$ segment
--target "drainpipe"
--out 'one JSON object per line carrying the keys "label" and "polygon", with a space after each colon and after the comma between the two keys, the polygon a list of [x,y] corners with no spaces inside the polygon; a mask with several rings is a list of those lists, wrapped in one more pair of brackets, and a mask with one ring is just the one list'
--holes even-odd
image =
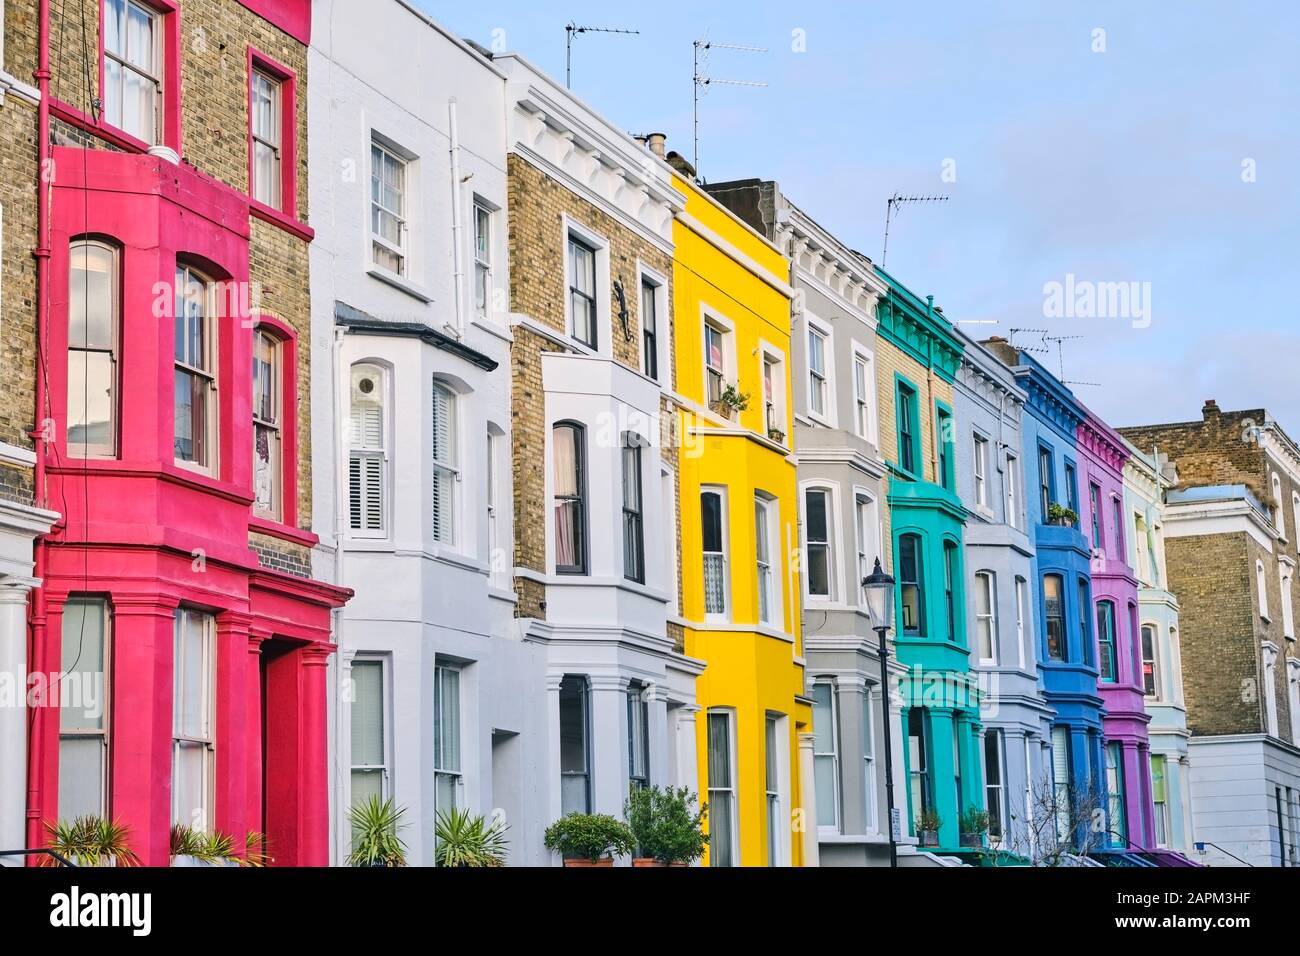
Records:
{"label": "drainpipe", "polygon": [[[338,586],[345,586],[345,539],[348,517],[347,473],[348,465],[348,449],[344,440],[344,403],[350,394],[343,391],[343,383],[350,380],[344,375],[343,356],[345,329],[336,327],[332,344],[331,371],[333,398],[331,416],[331,432],[334,444],[334,583]],[[337,650],[334,656],[336,681],[335,706],[335,741],[340,740],[344,727],[343,682],[346,678],[345,665],[346,658],[344,637],[345,617],[345,606],[333,610],[334,640]],[[337,817],[331,821],[330,836],[333,863],[337,863],[342,856],[342,847],[339,840],[339,823]],[[336,747],[334,787],[341,787],[342,769],[337,760],[338,747]],[[331,800],[332,812],[341,815],[337,800]]]}
{"label": "drainpipe", "polygon": [[457,338],[463,337],[465,329],[463,302],[464,263],[463,258],[461,192],[462,183],[460,168],[460,145],[458,133],[457,100],[454,96],[448,99],[449,138],[450,142],[449,157],[452,186],[452,197],[451,215],[452,219],[453,263],[454,332]]}
{"label": "drainpipe", "polygon": [[[38,160],[37,177],[38,225],[37,248],[33,250],[36,268],[36,332],[35,419],[31,436],[34,446],[34,502],[39,509],[46,505],[45,472],[45,424],[47,399],[44,376],[39,371],[45,367],[44,354],[47,335],[50,244],[50,194],[53,178],[46,175],[50,135],[50,64],[49,60],[50,0],[40,0],[38,16],[38,68],[34,74],[40,93],[38,108]],[[41,813],[39,784],[44,772],[42,733],[45,718],[40,708],[32,708],[29,716],[31,745],[28,752],[27,846],[41,846]],[[38,536],[34,543],[34,577],[42,583],[33,591],[28,668],[34,667],[38,661],[38,650],[43,647],[46,618],[46,592],[43,582],[47,561],[45,536]]]}
{"label": "drainpipe", "polygon": [[[934,365],[934,342],[932,336],[927,335],[927,392],[928,400],[931,406],[932,420],[937,414],[934,407],[935,384]],[[942,435],[936,430],[932,428],[932,445],[931,468],[936,480],[936,484],[942,484],[943,478],[939,471],[939,458]],[[933,320],[934,306],[934,295],[927,295],[927,318]]]}

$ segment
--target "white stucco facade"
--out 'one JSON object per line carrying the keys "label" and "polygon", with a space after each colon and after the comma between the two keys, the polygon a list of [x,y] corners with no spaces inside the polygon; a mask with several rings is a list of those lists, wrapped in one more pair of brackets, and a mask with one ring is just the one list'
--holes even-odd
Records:
{"label": "white stucco facade", "polygon": [[[312,248],[314,516],[322,553],[316,573],[357,592],[337,622],[340,651],[333,666],[331,723],[333,860],[345,859],[349,845],[348,807],[382,778],[382,794],[406,809],[408,862],[433,864],[435,815],[453,805],[506,821],[512,864],[539,863],[546,814],[547,704],[544,649],[516,626],[510,569],[512,536],[508,321],[500,306],[508,286],[504,104],[505,81],[490,61],[399,0],[365,4],[317,0],[310,60],[311,220],[317,232]],[[386,38],[383,46],[350,42],[361,34]]]}

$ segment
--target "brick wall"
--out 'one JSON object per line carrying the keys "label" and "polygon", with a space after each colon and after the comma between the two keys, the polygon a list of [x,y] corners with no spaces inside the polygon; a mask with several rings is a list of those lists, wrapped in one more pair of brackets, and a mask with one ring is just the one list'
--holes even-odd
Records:
{"label": "brick wall", "polygon": [[[601,331],[611,336],[613,360],[636,371],[641,369],[638,261],[666,277],[672,277],[672,260],[658,248],[515,154],[508,156],[508,237],[511,268],[510,310],[524,314],[566,337],[567,243],[563,225],[565,215],[603,237],[609,244],[611,329]],[[546,570],[546,536],[550,510],[545,498],[545,403],[541,367],[541,353],[561,351],[562,347],[525,327],[516,326],[511,351],[512,427],[514,491],[515,565],[542,573]],[[545,589],[529,579],[516,578],[518,616],[545,618]],[[623,335],[613,283],[620,280],[625,288],[630,336]],[[663,458],[676,470],[676,450],[671,421],[661,424],[664,441]],[[671,314],[660,334],[672,335]],[[665,295],[671,312],[672,286]]]}

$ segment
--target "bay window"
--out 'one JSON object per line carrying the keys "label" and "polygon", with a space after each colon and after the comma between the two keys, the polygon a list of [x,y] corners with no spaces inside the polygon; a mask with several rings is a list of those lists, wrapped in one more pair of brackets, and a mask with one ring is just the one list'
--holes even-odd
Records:
{"label": "bay window", "polygon": [[585,429],[580,425],[573,423],[559,423],[553,429],[554,518],[554,537],[555,569],[557,574],[587,575],[587,507]]}
{"label": "bay window", "polygon": [[383,370],[372,365],[356,365],[351,372],[351,400],[349,428],[349,527],[355,537],[382,537],[386,534],[387,448],[386,382]]}
{"label": "bay window", "polygon": [[1107,742],[1105,749],[1105,775],[1108,804],[1108,822],[1109,826],[1108,841],[1111,845],[1126,846],[1128,831],[1126,812],[1125,785],[1123,765],[1122,746],[1119,742]]}
{"label": "bay window", "polygon": [[648,725],[649,721],[649,705],[646,697],[648,688],[638,683],[629,684],[626,698],[627,706],[628,763],[629,791],[650,787],[650,770]]}
{"label": "bay window", "polygon": [[1157,846],[1164,847],[1168,845],[1169,837],[1169,811],[1167,795],[1168,789],[1166,756],[1161,754],[1151,754],[1150,759],[1156,842]]}
{"label": "bay window", "polygon": [[459,807],[459,788],[462,782],[461,767],[461,674],[459,667],[438,659],[434,669],[434,788],[435,816]]}
{"label": "bay window", "polygon": [[1045,631],[1047,656],[1050,661],[1064,662],[1067,658],[1067,643],[1063,580],[1060,575],[1048,574],[1043,577],[1043,592],[1045,612]]}
{"label": "bay window", "polygon": [[989,816],[989,824],[988,835],[991,840],[1000,841],[1004,835],[1004,821],[1006,820],[1005,789],[1003,766],[1002,731],[990,728],[984,735],[984,750],[986,793],[986,810]]}
{"label": "bay window", "polygon": [[1017,457],[1009,454],[1006,458],[1005,484],[1006,502],[1006,523],[1013,528],[1020,528],[1020,517],[1019,512],[1020,504],[1018,488],[1018,475],[1019,461]]}
{"label": "bay window", "polygon": [[456,419],[457,403],[455,394],[443,383],[435,380],[432,386],[431,425],[432,429],[432,533],[434,542],[454,545],[456,536],[456,487],[459,480]]}
{"label": "bay window", "polygon": [[725,500],[722,491],[705,489],[701,493],[701,513],[705,607],[706,615],[723,616],[727,614],[728,606]]}
{"label": "bay window", "polygon": [[1148,697],[1160,697],[1160,686],[1157,653],[1157,634],[1155,625],[1146,624],[1141,626],[1141,644],[1143,687],[1144,695]]}
{"label": "bay window", "polygon": [[212,281],[188,265],[179,265],[176,274],[176,301],[174,355],[174,457],[178,464],[210,473],[215,472],[216,462],[215,436],[217,432],[216,373],[216,330],[213,287]]}
{"label": "bay window", "polygon": [[1105,682],[1113,683],[1118,680],[1118,667],[1116,637],[1116,621],[1114,604],[1109,601],[1098,601],[1097,606],[1097,638],[1099,646],[1099,657],[1100,679]]}
{"label": "bay window", "polygon": [[209,614],[181,607],[174,614],[173,701],[172,823],[207,832],[213,824],[213,792],[215,757],[214,710],[214,618]]}
{"label": "bay window", "polygon": [[80,457],[114,457],[116,453],[119,389],[120,303],[120,262],[117,248],[93,239],[73,242],[70,251],[68,317],[68,379],[67,442],[69,454]]}
{"label": "bay window", "polygon": [[755,537],[758,604],[758,622],[769,625],[774,623],[774,610],[775,596],[773,586],[774,580],[771,541],[772,534],[771,501],[760,496],[755,498]]}
{"label": "bay window", "polygon": [[1088,579],[1080,576],[1077,583],[1078,588],[1079,639],[1083,650],[1083,660],[1085,664],[1093,665],[1094,652],[1089,611],[1091,604]]}
{"label": "bay window", "polygon": [[898,546],[899,560],[899,574],[898,579],[901,597],[902,629],[903,636],[921,636],[925,635],[924,584],[921,548],[921,539],[915,534],[900,535]]}
{"label": "bay window", "polygon": [[585,676],[564,675],[559,690],[559,729],[562,814],[591,812],[590,756],[590,717],[589,686]]}
{"label": "bay window", "polygon": [[769,867],[782,865],[783,832],[785,825],[781,808],[780,785],[779,747],[781,724],[781,717],[768,713],[765,717],[765,787],[767,842],[767,863]]}
{"label": "bay window", "polygon": [[975,575],[975,599],[977,642],[980,663],[995,664],[997,655],[996,580],[994,572],[982,571]]}
{"label": "bay window", "polygon": [[726,710],[710,710],[707,714],[707,746],[709,853],[710,867],[731,867],[739,864],[737,842],[737,801],[735,771],[735,750],[733,714]]}
{"label": "bay window", "polygon": [[833,684],[822,681],[812,685],[814,749],[814,763],[817,822],[819,827],[837,829],[839,825],[839,771],[838,740],[839,734],[838,717]]}
{"label": "bay window", "polygon": [[388,752],[385,665],[383,659],[358,657],[351,664],[352,697],[350,712],[351,752],[350,758],[351,806],[363,805],[372,797],[382,800],[387,798],[389,775],[387,760]]}
{"label": "bay window", "polygon": [[833,596],[832,591],[831,523],[833,519],[830,492],[823,489],[810,489],[805,492],[805,537],[807,590],[810,597],[830,600]]}
{"label": "bay window", "polygon": [[954,543],[946,541],[943,546],[944,570],[944,589],[947,639],[953,643],[958,643],[959,633],[957,610],[957,590],[959,577],[958,556],[958,548]]}
{"label": "bay window", "polygon": [[908,709],[906,726],[907,734],[907,763],[909,783],[910,806],[913,826],[922,813],[931,808],[931,791],[927,760],[926,732],[924,710],[918,707]]}
{"label": "bay window", "polygon": [[644,524],[644,512],[641,438],[629,433],[625,438],[622,453],[622,521],[623,543],[623,572],[626,579],[639,583],[645,583]]}

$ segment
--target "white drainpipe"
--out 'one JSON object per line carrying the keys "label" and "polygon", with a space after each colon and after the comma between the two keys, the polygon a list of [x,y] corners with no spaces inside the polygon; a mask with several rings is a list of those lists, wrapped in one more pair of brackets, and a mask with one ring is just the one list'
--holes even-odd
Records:
{"label": "white drainpipe", "polygon": [[460,146],[458,133],[457,100],[453,97],[448,100],[449,136],[450,144],[449,155],[452,190],[452,202],[451,209],[452,225],[453,289],[454,311],[451,325],[457,339],[463,337],[465,329],[463,302],[464,265],[463,258],[461,191],[462,183],[460,167]]}

